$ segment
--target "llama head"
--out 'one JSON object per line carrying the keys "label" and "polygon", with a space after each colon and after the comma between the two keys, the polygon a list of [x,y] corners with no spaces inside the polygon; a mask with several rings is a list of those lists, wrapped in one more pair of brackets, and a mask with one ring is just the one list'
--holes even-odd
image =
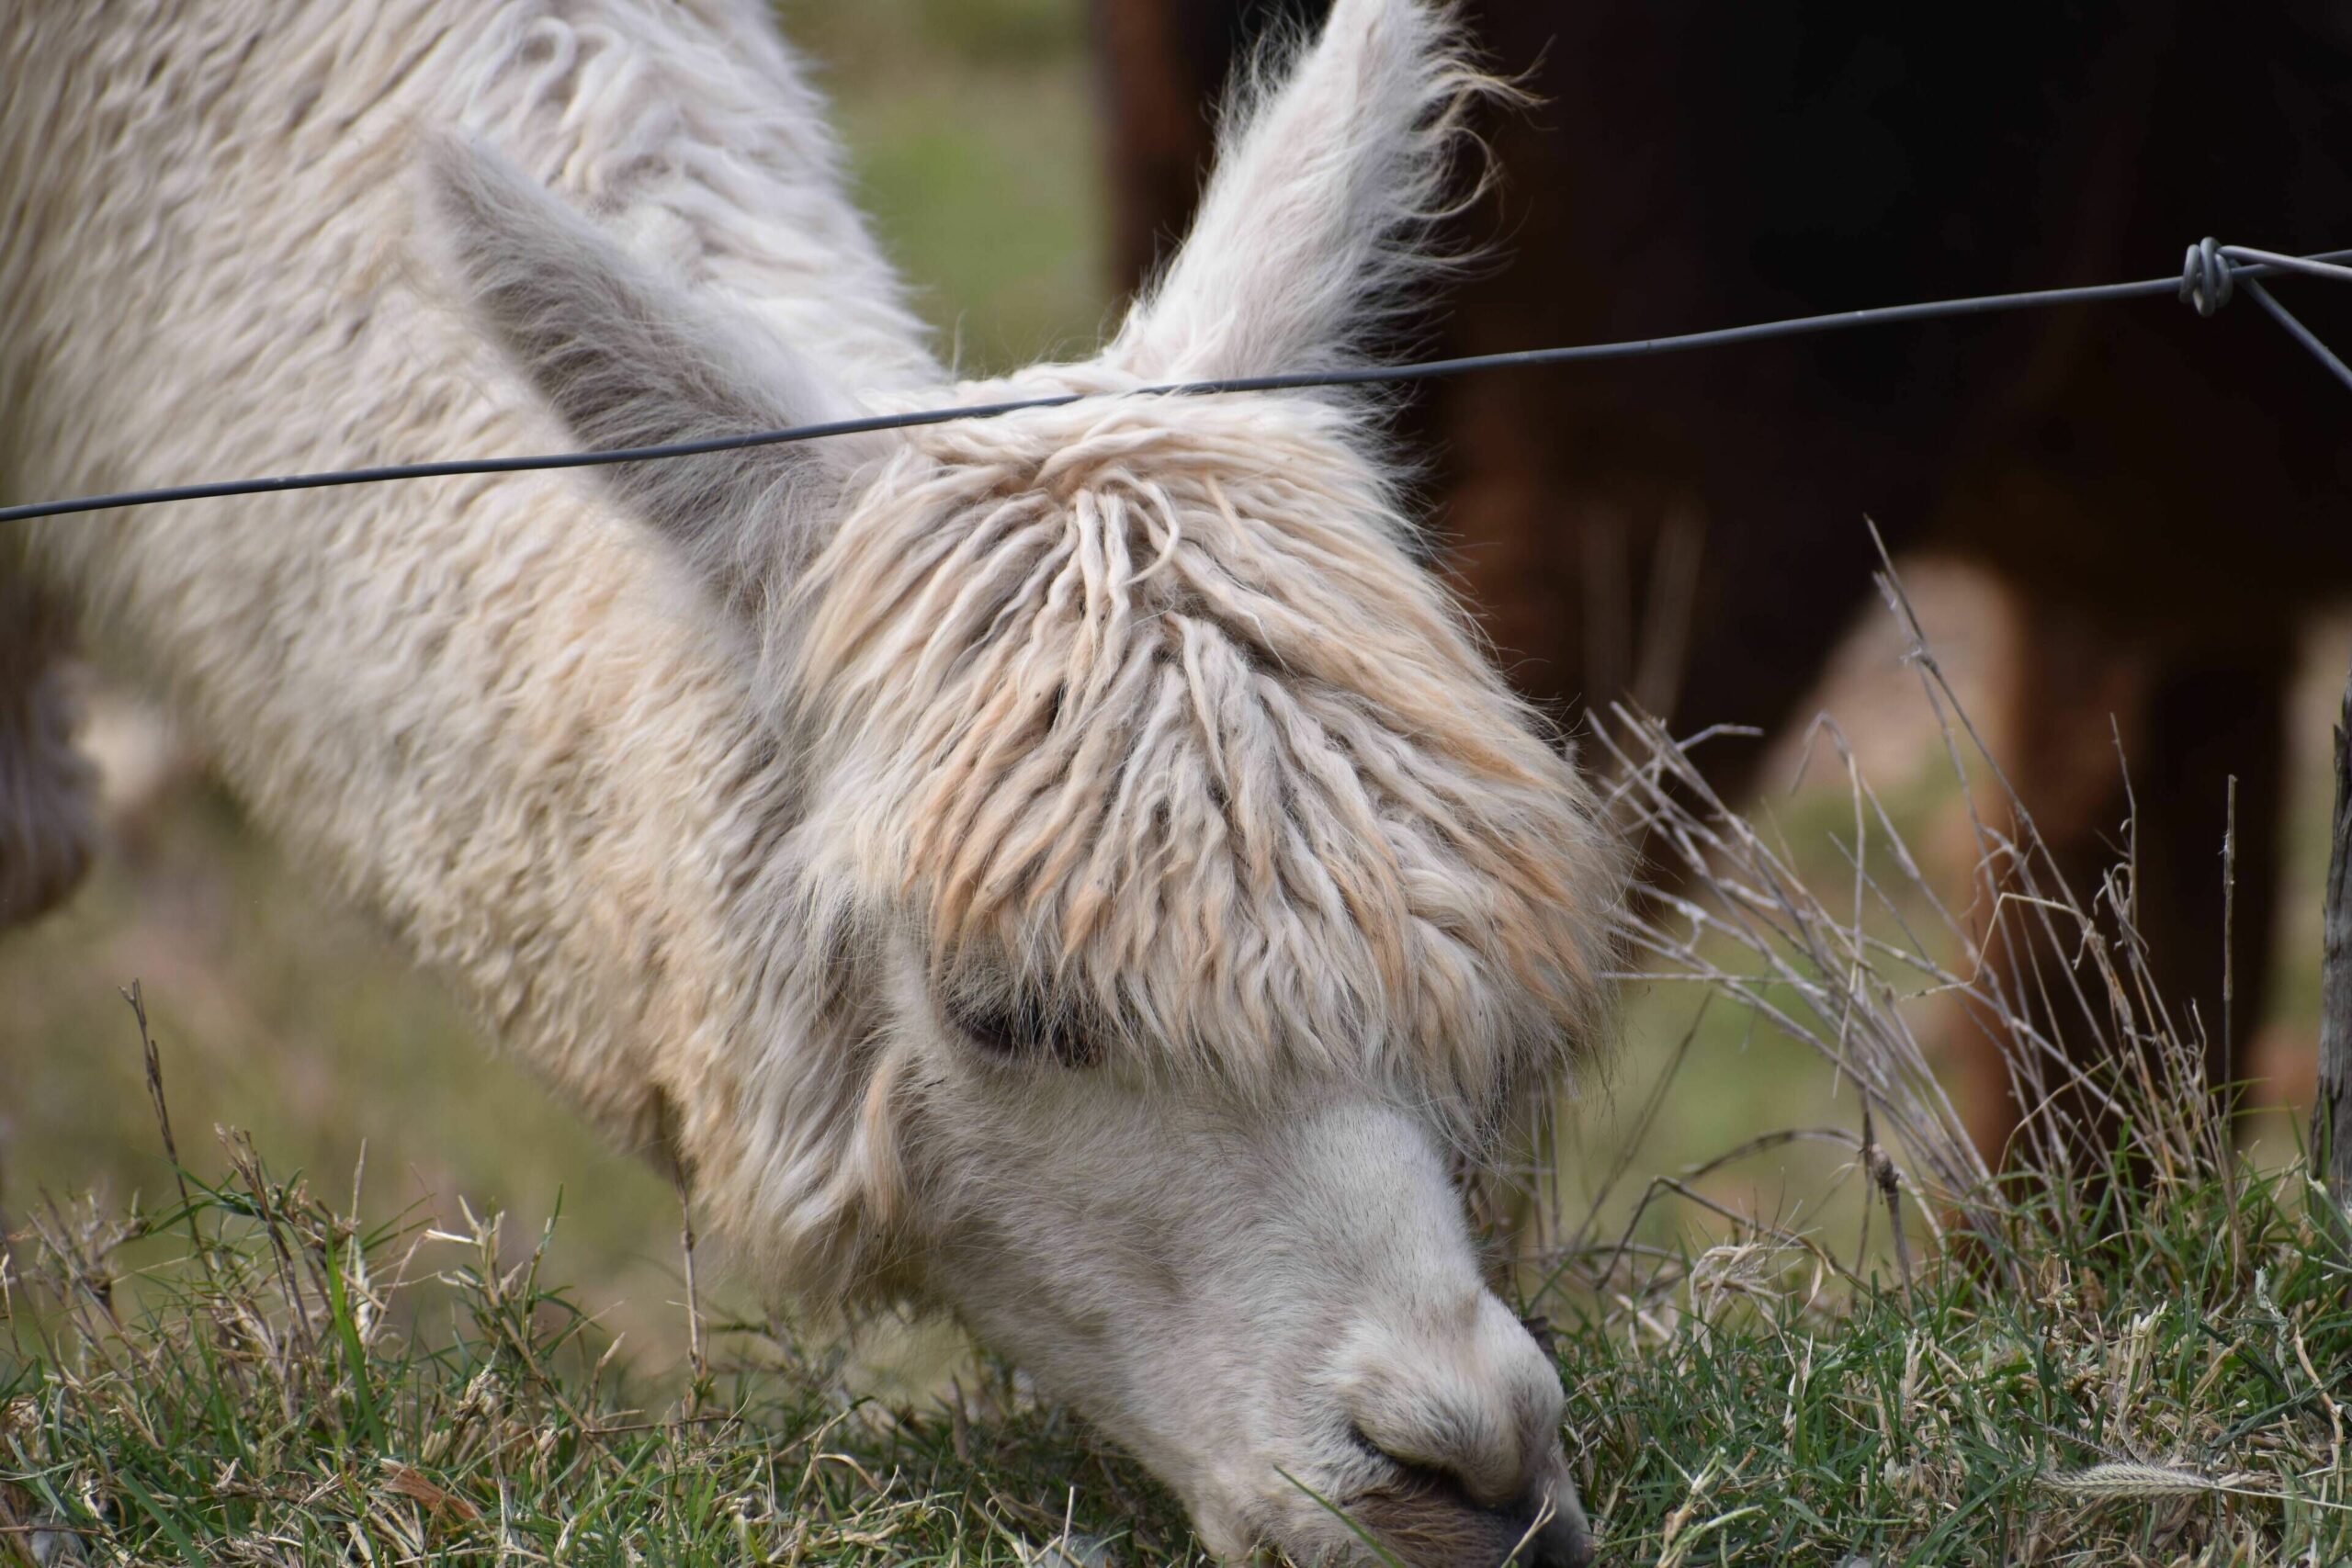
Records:
{"label": "llama head", "polygon": [[[1458,1182],[1498,1166],[1512,1128],[1596,1030],[1618,869],[1589,796],[1532,715],[1510,696],[1442,585],[1418,565],[1368,419],[1336,399],[1093,397],[1003,418],[605,470],[624,506],[690,561],[732,626],[795,781],[754,865],[729,868],[741,901],[744,1092],[681,1118],[698,1192],[780,1284],[820,1298],[905,1290],[943,1303],[1138,1454],[1181,1494],[1215,1551],[1278,1545],[1301,1562],[1348,1561],[1363,1548],[1328,1499],[1411,1563],[1582,1561],[1582,1525],[1560,1447],[1561,1389],[1548,1359],[1482,1280]],[[1340,357],[1419,264],[1406,240],[1438,199],[1460,97],[1478,85],[1449,51],[1443,19],[1417,0],[1340,0],[1322,38],[1236,122],[1193,238],[1100,360],[964,389],[972,400],[1296,367]],[[517,174],[455,146],[436,156],[443,228],[495,334],[584,441],[610,446],[730,434],[858,412],[857,399],[718,306],[649,275]]]}

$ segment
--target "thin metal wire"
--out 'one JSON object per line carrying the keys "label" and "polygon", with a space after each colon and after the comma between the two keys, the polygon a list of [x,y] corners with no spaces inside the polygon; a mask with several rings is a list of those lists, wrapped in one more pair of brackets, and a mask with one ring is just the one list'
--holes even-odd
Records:
{"label": "thin metal wire", "polygon": [[2352,371],[2256,281],[2288,273],[2352,281],[2352,250],[2290,256],[2206,241],[2189,248],[2182,275],[2115,284],[2033,290],[1848,310],[1645,339],[1479,355],[1408,364],[1162,384],[1114,393],[1066,393],[856,418],[715,438],[626,449],[439,461],[175,486],[0,507],[0,523],[194,500],[264,494],[401,480],[574,468],[677,458],[853,434],[997,417],[1095,399],[1215,395],[1419,382],[1496,369],[1557,366],[1726,346],[1876,325],[2175,294],[2209,315],[2229,299],[2233,280],[2243,279],[2259,304],[2350,387]]}
{"label": "thin metal wire", "polygon": [[2298,319],[2289,312],[2258,280],[2247,278],[2245,286],[2249,293],[2264,310],[2348,388],[2352,388],[2352,369]]}
{"label": "thin metal wire", "polygon": [[2332,253],[2306,257],[2295,257],[2247,247],[2230,245],[2221,247],[2222,252],[2232,260],[2258,264],[2284,272],[2297,273],[2340,281],[2352,280],[2352,266],[2338,265],[2347,253]]}

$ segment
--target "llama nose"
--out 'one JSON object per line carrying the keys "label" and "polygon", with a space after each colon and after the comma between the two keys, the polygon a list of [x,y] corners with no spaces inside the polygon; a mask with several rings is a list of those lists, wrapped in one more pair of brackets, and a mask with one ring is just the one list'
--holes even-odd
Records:
{"label": "llama nose", "polygon": [[1564,1402],[1556,1369],[1514,1314],[1490,1294],[1482,1291],[1418,1333],[1358,1339],[1346,1371],[1344,1403],[1356,1429],[1371,1445],[1411,1470],[1448,1476],[1478,1506],[1502,1509],[1540,1491],[1558,1462],[1557,1437]]}
{"label": "llama nose", "polygon": [[1403,1551],[1401,1560],[1417,1565],[1458,1562],[1489,1568],[1508,1561],[1521,1568],[1583,1568],[1594,1548],[1558,1443],[1564,1399],[1555,1364],[1523,1325],[1497,1297],[1481,1291],[1458,1298],[1443,1312],[1417,1315],[1410,1329],[1363,1327],[1343,1356],[1342,1401],[1359,1440],[1397,1463],[1406,1480],[1366,1512],[1367,1522]]}

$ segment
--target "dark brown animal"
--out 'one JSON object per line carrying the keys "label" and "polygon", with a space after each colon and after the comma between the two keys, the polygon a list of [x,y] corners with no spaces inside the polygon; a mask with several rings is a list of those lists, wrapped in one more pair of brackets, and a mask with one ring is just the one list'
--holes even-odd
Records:
{"label": "dark brown animal", "polygon": [[[2260,1016],[2271,947],[2282,796],[2282,694],[2303,617],[2352,584],[2352,396],[2247,301],[2208,320],[2163,299],[1834,334],[1662,359],[1476,376],[1424,389],[1408,416],[1427,446],[1449,544],[1492,633],[1531,694],[1565,703],[1631,694],[1690,728],[1786,721],[1870,589],[1866,513],[1897,548],[1937,542],[1990,563],[2018,592],[2023,630],[2007,762],[2075,894],[2087,899],[2121,846],[2129,807],[2109,716],[2132,762],[2140,924],[2158,961],[2208,1019],[2217,1082],[2235,1071],[2222,1047]],[[1695,0],[1469,0],[1463,14],[1498,70],[1524,75],[1541,106],[1490,128],[1504,181],[1475,216],[1500,264],[1453,289],[1426,348],[1446,355],[1629,338],[1868,305],[2165,274],[2199,235],[2297,252],[2352,245],[2352,9],[2310,0],[2218,12],[2173,0],[2078,0],[2025,7],[1716,6]],[[1121,281],[1135,285],[1184,223],[1227,73],[1270,24],[1308,25],[1309,0],[1093,0]],[[2224,811],[2228,776],[2239,779],[2233,1027],[2220,1027]],[[2279,292],[2324,337],[2352,349],[2352,291],[2313,282]],[[2019,1114],[2007,1093],[1979,1095],[1979,1136],[2005,1143]],[[1758,750],[1710,749],[1719,784],[1739,787]]]}

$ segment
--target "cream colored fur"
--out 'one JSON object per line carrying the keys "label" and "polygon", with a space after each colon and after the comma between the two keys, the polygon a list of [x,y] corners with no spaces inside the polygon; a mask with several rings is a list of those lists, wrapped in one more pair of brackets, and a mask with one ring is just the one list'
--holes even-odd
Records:
{"label": "cream colored fur", "polygon": [[[616,1134],[679,1162],[701,1204],[769,1289],[824,1304],[902,1293],[951,1308],[1155,1466],[1221,1554],[1275,1543],[1303,1560],[1349,1559],[1355,1538],[1283,1473],[1347,1504],[1414,1562],[1496,1561],[1534,1522],[1539,1561],[1572,1560],[1577,1529],[1549,1363],[1481,1281],[1452,1173],[1499,1158],[1507,1127],[1596,1032],[1618,871],[1574,773],[1502,684],[1441,585],[1419,568],[1367,416],[1331,398],[1103,398],[999,420],[628,469],[356,489],[54,521],[0,551],[0,604],[55,594],[155,674],[257,817],[396,928],[515,1051]],[[370,6],[184,0],[130,8],[28,0],[0,15],[0,487],[10,500],[191,478],[656,440],[1020,390],[1117,393],[1160,376],[1265,371],[1342,356],[1409,281],[1465,91],[1442,15],[1416,0],[1340,0],[1325,38],[1238,124],[1193,242],[1099,361],[951,387],[842,191],[817,100],[752,0],[380,0]],[[50,688],[55,626],[18,615],[0,633],[0,873],[52,897],[83,842]]]}

